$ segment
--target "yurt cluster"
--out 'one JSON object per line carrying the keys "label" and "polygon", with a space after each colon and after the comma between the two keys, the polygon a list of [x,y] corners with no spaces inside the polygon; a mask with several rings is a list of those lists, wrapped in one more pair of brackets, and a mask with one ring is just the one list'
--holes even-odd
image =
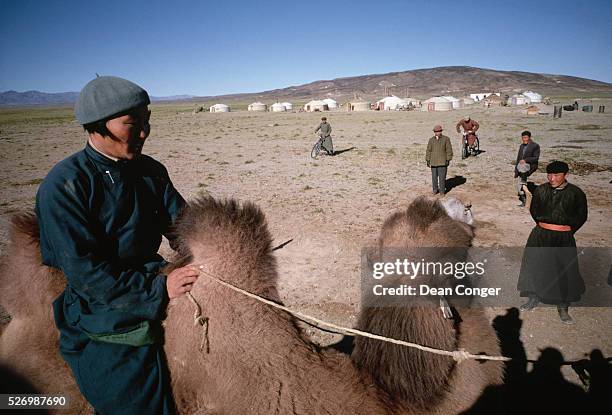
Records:
{"label": "yurt cluster", "polygon": [[281,103],[277,102],[269,106],[261,102],[254,102],[248,106],[248,111],[257,112],[267,112],[265,111],[274,112],[281,112],[292,111],[293,107],[292,103],[288,102],[283,102]]}
{"label": "yurt cluster", "polygon": [[[299,108],[299,112],[319,112],[339,110],[352,111],[395,111],[418,110],[429,112],[434,111],[449,111],[479,104],[486,106],[497,105],[510,105],[517,106],[533,104],[542,102],[542,95],[532,91],[527,91],[510,96],[492,92],[473,93],[461,98],[448,95],[444,96],[435,96],[423,101],[410,97],[401,98],[394,95],[388,96],[374,102],[358,98],[349,101],[344,104],[340,104],[332,98],[311,100]],[[258,101],[250,104],[247,109],[251,112],[292,112],[294,108],[291,102],[278,102],[268,105]],[[232,109],[227,105],[219,103],[209,107],[210,113],[228,112]]]}

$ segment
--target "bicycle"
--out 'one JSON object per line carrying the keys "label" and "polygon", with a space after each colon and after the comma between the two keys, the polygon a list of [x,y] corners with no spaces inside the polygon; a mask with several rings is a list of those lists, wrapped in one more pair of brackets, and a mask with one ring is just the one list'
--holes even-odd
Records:
{"label": "bicycle", "polygon": [[317,141],[313,147],[311,151],[311,158],[316,159],[321,151],[322,147],[323,139],[320,135]]}
{"label": "bicycle", "polygon": [[[462,151],[461,155],[463,160],[471,155],[476,156],[480,153],[479,140],[478,136],[472,132],[464,132],[462,138]],[[470,143],[467,136],[474,137],[474,140]]]}
{"label": "bicycle", "polygon": [[[316,159],[321,152],[323,148],[322,146],[324,139],[321,135],[317,136],[319,137],[317,141],[313,147],[311,151],[311,158]],[[325,150],[328,155],[332,155],[326,150]]]}

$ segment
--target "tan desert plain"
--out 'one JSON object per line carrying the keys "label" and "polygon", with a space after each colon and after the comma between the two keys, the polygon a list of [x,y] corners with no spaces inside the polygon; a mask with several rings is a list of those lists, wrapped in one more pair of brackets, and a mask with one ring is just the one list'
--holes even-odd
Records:
{"label": "tan desert plain", "polygon": [[[360,305],[360,249],[373,243],[385,218],[421,195],[431,194],[430,173],[424,161],[426,144],[435,124],[441,124],[452,141],[455,155],[446,178],[462,176],[466,182],[452,189],[449,195],[472,203],[476,229],[475,246],[488,247],[523,246],[534,224],[527,210],[519,207],[512,172],[522,130],[530,130],[542,149],[540,170],[531,177],[537,184],[547,181],[542,168],[553,159],[569,161],[571,168],[570,181],[585,190],[589,205],[589,220],[575,236],[580,247],[610,247],[612,231],[612,99],[593,99],[594,112],[564,112],[562,119],[553,119],[552,115],[527,115],[524,107],[474,106],[449,112],[393,111],[348,112],[341,110],[325,113],[333,127],[334,146],[341,154],[310,159],[310,152],[321,113],[254,113],[243,110],[226,113],[193,113],[194,103],[152,104],[152,131],[143,151],[165,164],[176,187],[188,200],[205,193],[218,198],[230,197],[258,204],[265,214],[276,245],[292,239],[285,247],[275,252],[278,262],[280,296],[288,307],[341,325],[353,327]],[[75,121],[71,107],[42,108],[0,109],[0,248],[5,253],[8,240],[8,221],[14,213],[33,209],[37,187],[54,164],[85,146],[86,134]],[[529,359],[538,359],[539,351],[549,345],[560,350],[567,361],[585,358],[594,349],[600,349],[604,356],[612,356],[612,308],[570,308],[576,324],[568,327],[559,321],[555,307],[543,307],[522,315],[521,337]],[[482,154],[461,161],[458,135],[454,130],[455,122],[468,114],[479,122]],[[341,337],[304,326],[307,333],[319,344],[331,344]],[[506,307],[487,309],[490,319],[506,313]],[[567,379],[579,383],[578,378],[569,366],[562,367]],[[169,258],[171,250],[163,244],[162,254]],[[599,105],[607,106],[604,114],[596,113]],[[3,324],[10,318],[2,311]],[[569,96],[563,103],[574,102]]]}

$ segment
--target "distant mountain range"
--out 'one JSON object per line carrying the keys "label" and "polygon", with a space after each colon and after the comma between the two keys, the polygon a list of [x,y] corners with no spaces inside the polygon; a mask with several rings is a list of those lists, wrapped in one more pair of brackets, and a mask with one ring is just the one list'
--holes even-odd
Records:
{"label": "distant mountain range", "polygon": [[48,93],[31,90],[33,91],[19,92],[12,90],[0,93],[0,105],[5,106],[16,106],[39,105],[52,105],[74,103],[78,96],[78,92]]}
{"label": "distant mountain range", "polygon": [[[504,92],[509,94],[530,90],[549,96],[572,95],[581,97],[598,96],[612,96],[612,84],[578,77],[513,71],[501,71],[463,66],[451,66],[389,73],[321,80],[302,85],[289,87],[256,93],[250,93],[200,97],[189,95],[181,95],[166,97],[152,97],[152,101],[248,101],[307,100],[315,98],[333,98],[337,100],[350,99],[356,95],[363,98],[371,99],[389,95],[406,96],[425,98],[436,95],[451,95],[459,97],[478,92]],[[79,94],[75,92],[57,93],[47,93],[36,91],[19,92],[8,91],[0,93],[0,106],[44,105],[67,104],[74,103]]]}
{"label": "distant mountain range", "polygon": [[[41,105],[61,105],[74,104],[78,98],[79,92],[47,93],[38,91],[34,91],[19,92],[12,90],[0,93],[0,106],[18,106]],[[176,96],[160,97],[151,97],[151,101],[179,101],[193,98],[193,95],[174,95]]]}

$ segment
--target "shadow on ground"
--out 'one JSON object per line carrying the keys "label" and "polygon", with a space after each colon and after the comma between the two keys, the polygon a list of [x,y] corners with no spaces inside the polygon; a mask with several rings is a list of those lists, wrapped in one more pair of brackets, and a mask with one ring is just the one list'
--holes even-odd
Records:
{"label": "shadow on ground", "polygon": [[352,147],[348,148],[339,150],[335,150],[333,154],[333,156],[336,156],[345,152],[347,152],[356,149],[356,147]]}
{"label": "shadow on ground", "polygon": [[[495,317],[493,324],[499,338],[502,355],[514,358],[505,364],[504,385],[488,387],[474,405],[462,414],[577,414],[582,413],[587,414],[612,413],[612,366],[609,359],[604,358],[600,350],[592,350],[590,358],[574,362],[565,362],[562,354],[558,349],[550,347],[541,350],[539,358],[535,361],[527,359],[526,352],[520,337],[522,321],[516,308],[507,309],[506,315]],[[566,380],[561,371],[563,365],[571,365],[577,372],[583,383],[582,387]],[[528,372],[528,363],[533,363],[533,369]]]}
{"label": "shadow on ground", "polygon": [[[502,355],[513,359],[505,364],[504,384],[488,387],[470,409],[461,414],[465,415],[488,414],[532,414],[536,415],[553,414],[612,414],[612,358],[605,358],[599,349],[591,351],[589,358],[573,362],[565,362],[562,354],[558,349],[549,347],[542,350],[537,360],[528,360],[520,335],[522,324],[517,308],[509,308],[505,314],[495,318],[493,322],[500,344]],[[328,347],[350,355],[354,347],[354,337],[345,335],[342,340]],[[577,373],[584,385],[580,386],[566,380],[561,371],[563,365],[570,365]],[[528,371],[528,363],[534,364],[532,370]]]}
{"label": "shadow on ground", "polygon": [[461,176],[454,176],[454,177],[447,179],[446,178],[445,185],[446,193],[450,192],[453,188],[457,187],[466,183],[467,179],[465,177]]}

